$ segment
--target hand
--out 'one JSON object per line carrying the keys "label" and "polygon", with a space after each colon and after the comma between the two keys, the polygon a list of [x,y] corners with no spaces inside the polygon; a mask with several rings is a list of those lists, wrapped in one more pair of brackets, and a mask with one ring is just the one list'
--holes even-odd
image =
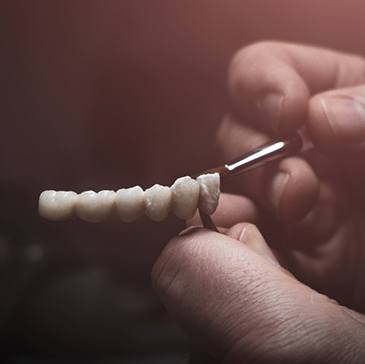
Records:
{"label": "hand", "polygon": [[[364,195],[362,191],[365,174],[361,163],[365,158],[365,151],[362,142],[365,138],[365,85],[365,61],[360,57],[319,49],[287,44],[268,42],[250,46],[239,52],[232,62],[229,81],[231,95],[236,117],[226,117],[219,131],[219,139],[227,158],[235,157],[272,138],[302,128],[307,138],[312,140],[317,148],[301,158],[297,157],[287,158],[273,166],[247,174],[235,184],[235,191],[249,195],[259,206],[258,223],[278,261],[299,279],[324,294],[360,311],[365,309],[365,296],[360,284],[365,275],[363,268],[364,252],[362,245],[364,238],[363,217]],[[178,272],[169,289],[162,288],[161,296],[167,307],[187,324],[192,318],[190,328],[204,337],[212,335],[223,342],[230,329],[227,317],[233,317],[233,325],[249,341],[235,337],[239,351],[249,357],[262,355],[251,348],[271,347],[276,343],[280,350],[271,359],[282,359],[286,351],[289,358],[296,354],[302,358],[310,354],[321,356],[321,361],[327,361],[339,347],[344,352],[343,334],[349,327],[357,333],[350,335],[354,343],[359,341],[364,331],[362,316],[337,305],[291,278],[279,268],[274,267],[279,276],[261,269],[264,265],[258,262],[240,246],[239,252],[226,248],[228,239],[216,234],[202,232],[187,239],[187,244],[172,243],[165,256],[171,257],[157,280],[157,288],[171,264],[176,264]],[[230,213],[245,208],[241,198],[230,196],[228,204],[224,198],[215,222],[228,228],[241,219],[243,215]],[[321,354],[305,348],[314,343],[307,338],[313,332],[314,341],[321,342]],[[185,294],[191,301],[191,308],[187,303],[174,301]],[[184,272],[193,263],[203,265],[195,271]],[[242,357],[228,344],[224,350],[233,351],[236,359]],[[237,311],[230,309],[231,300],[239,303]],[[280,320],[298,326],[285,329]],[[244,321],[256,325],[255,329],[245,328]],[[185,286],[182,278],[186,272],[189,278]],[[174,285],[178,286],[179,296],[174,295]],[[238,283],[236,289],[230,285],[234,280]],[[288,345],[294,337],[298,344]],[[214,240],[221,241],[218,251]],[[251,238],[251,244],[256,245],[257,238]],[[224,317],[220,322],[219,309]],[[216,316],[217,326],[211,322]],[[202,308],[197,302],[199,294]],[[194,283],[198,286],[194,295]],[[196,329],[201,324],[203,331]],[[307,336],[305,344],[301,338]],[[339,329],[341,338],[336,336]],[[357,329],[351,325],[356,322]]]}
{"label": "hand", "polygon": [[237,181],[236,191],[244,193],[254,199],[267,216],[260,221],[260,226],[270,245],[275,251],[281,263],[306,284],[350,307],[365,312],[365,293],[360,283],[365,276],[363,267],[365,259],[363,246],[365,239],[364,218],[365,195],[363,191],[365,176],[364,162],[365,158],[365,70],[365,61],[361,57],[320,49],[290,44],[268,42],[249,46],[238,53],[232,62],[229,74],[229,82],[232,101],[237,117],[224,119],[219,132],[219,140],[227,158],[236,156],[275,136],[289,133],[300,128],[315,145],[315,149],[300,157],[287,158],[275,165],[252,173]]}
{"label": "hand", "polygon": [[197,228],[193,228],[170,242],[155,265],[153,272],[153,279],[156,290],[162,301],[172,316],[188,334],[197,352],[193,355],[191,363],[327,363],[342,363],[363,362],[365,355],[365,319],[359,314],[338,305],[333,301],[302,284],[280,266],[259,232],[253,224],[241,223],[227,230],[225,235]]}

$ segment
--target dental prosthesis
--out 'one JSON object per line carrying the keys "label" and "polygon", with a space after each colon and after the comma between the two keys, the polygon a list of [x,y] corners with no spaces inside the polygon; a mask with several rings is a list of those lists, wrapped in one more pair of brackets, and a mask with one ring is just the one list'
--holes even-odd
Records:
{"label": "dental prosthesis", "polygon": [[163,186],[156,184],[145,191],[139,186],[123,189],[116,191],[106,190],[98,192],[87,191],[80,194],[70,191],[59,191],[49,190],[42,192],[39,198],[39,214],[44,218],[55,221],[67,220],[76,216],[87,222],[103,222],[116,211],[122,221],[127,223],[136,221],[144,215],[154,221],[164,221],[172,211],[178,218],[186,220],[192,218],[198,208],[203,212],[210,215],[216,210],[220,194],[220,177],[218,173],[200,175],[196,180],[188,176],[177,179],[171,187]]}

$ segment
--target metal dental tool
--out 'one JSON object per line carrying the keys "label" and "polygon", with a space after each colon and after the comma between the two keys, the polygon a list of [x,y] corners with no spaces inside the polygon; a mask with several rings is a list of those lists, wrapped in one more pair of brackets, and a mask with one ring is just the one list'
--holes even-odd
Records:
{"label": "metal dental tool", "polygon": [[[201,174],[212,173],[220,173],[221,183],[232,177],[259,167],[265,164],[300,152],[303,144],[302,139],[298,134],[295,134],[290,137],[276,140],[257,148],[252,151],[221,166],[202,172]],[[199,210],[200,216],[204,227],[211,230],[218,232],[218,230],[210,216]]]}

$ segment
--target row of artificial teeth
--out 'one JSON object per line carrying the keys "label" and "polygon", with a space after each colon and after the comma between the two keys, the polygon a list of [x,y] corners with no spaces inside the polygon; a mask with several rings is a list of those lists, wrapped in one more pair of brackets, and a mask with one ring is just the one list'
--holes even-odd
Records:
{"label": "row of artificial teeth", "polygon": [[220,177],[218,173],[199,176],[196,180],[189,177],[179,177],[171,187],[155,185],[145,191],[139,186],[123,189],[116,191],[106,190],[98,192],[87,191],[80,194],[70,191],[58,191],[50,190],[42,192],[39,199],[39,212],[42,217],[55,221],[62,221],[77,216],[81,219],[88,222],[104,222],[115,210],[123,222],[133,222],[145,215],[153,221],[162,221],[172,212],[180,219],[190,219],[195,213],[198,208],[208,214],[212,214],[216,209],[220,193]]}

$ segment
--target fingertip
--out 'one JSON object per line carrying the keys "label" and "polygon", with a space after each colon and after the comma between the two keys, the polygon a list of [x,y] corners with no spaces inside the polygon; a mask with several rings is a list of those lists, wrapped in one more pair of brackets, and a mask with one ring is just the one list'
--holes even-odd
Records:
{"label": "fingertip", "polygon": [[290,60],[286,57],[281,47],[272,42],[263,42],[244,48],[235,56],[231,64],[229,74],[229,88],[234,109],[244,120],[249,116],[263,130],[275,135],[284,135],[297,129],[305,122],[308,110],[309,91],[305,82],[292,65]]}
{"label": "fingertip", "polygon": [[286,79],[286,84],[277,79],[278,89],[280,84],[281,90],[274,93],[271,91],[266,91],[256,98],[256,114],[260,124],[264,126],[264,130],[275,136],[282,136],[292,133],[301,127],[307,119],[308,109],[309,93],[307,87],[297,74],[290,74],[295,71],[289,70],[286,73],[282,71],[283,75],[279,78]]}
{"label": "fingertip", "polygon": [[[258,211],[256,206],[253,201],[246,197],[232,194],[222,193],[220,197],[219,202],[217,209],[211,217],[216,225],[220,227],[227,228],[231,227],[231,226],[243,221],[250,222],[257,222],[258,218]],[[202,224],[198,211],[191,220],[187,220],[187,226],[201,225]]]}
{"label": "fingertip", "polygon": [[186,236],[188,235],[196,232],[204,228],[201,225],[197,224],[192,224],[190,225],[179,233],[178,236],[181,237]]}
{"label": "fingertip", "polygon": [[296,82],[293,81],[293,85],[288,85],[287,90],[284,96],[282,104],[282,109],[280,117],[276,124],[273,124],[273,131],[275,135],[284,135],[292,133],[300,128],[305,123],[308,114],[309,92],[307,87],[304,83],[302,79],[297,75],[294,77],[298,78]]}
{"label": "fingertip", "polygon": [[226,230],[225,234],[230,237],[248,246],[254,245],[258,242],[260,245],[263,241],[266,245],[266,243],[261,233],[256,225],[252,223],[248,222],[240,222]]}
{"label": "fingertip", "polygon": [[230,227],[233,225],[243,221],[248,222],[256,222],[258,218],[258,211],[256,206],[253,201],[246,197],[232,194],[225,193],[222,194],[216,212],[212,216],[213,220],[218,226],[225,227]]}
{"label": "fingertip", "polygon": [[226,231],[226,235],[232,238],[233,239],[240,241],[242,241],[241,238],[243,233],[247,227],[252,226],[252,229],[253,231],[258,230],[254,224],[246,222],[241,222],[232,226]]}
{"label": "fingertip", "polygon": [[278,170],[273,177],[268,179],[268,186],[267,188],[268,198],[279,220],[285,222],[293,222],[298,221],[306,215],[311,209],[317,200],[319,193],[319,182],[317,177],[312,169],[306,161],[298,157],[290,157],[281,161],[278,166]]}
{"label": "fingertip", "polygon": [[323,98],[319,95],[314,97],[310,100],[308,118],[307,124],[308,130],[312,139],[314,143],[320,146],[325,147],[331,144],[335,140],[335,136],[325,114],[323,104]]}
{"label": "fingertip", "polygon": [[339,91],[326,93],[313,97],[310,102],[308,118],[308,128],[312,138],[318,146],[325,149],[338,145],[358,144],[365,141],[365,106],[361,98],[351,94],[351,90],[344,91]]}
{"label": "fingertip", "polygon": [[279,264],[275,256],[269,247],[257,226],[251,223],[239,223],[234,226],[227,231],[226,234],[231,237],[243,243],[247,246],[258,255],[262,257],[271,264],[277,267]]}

